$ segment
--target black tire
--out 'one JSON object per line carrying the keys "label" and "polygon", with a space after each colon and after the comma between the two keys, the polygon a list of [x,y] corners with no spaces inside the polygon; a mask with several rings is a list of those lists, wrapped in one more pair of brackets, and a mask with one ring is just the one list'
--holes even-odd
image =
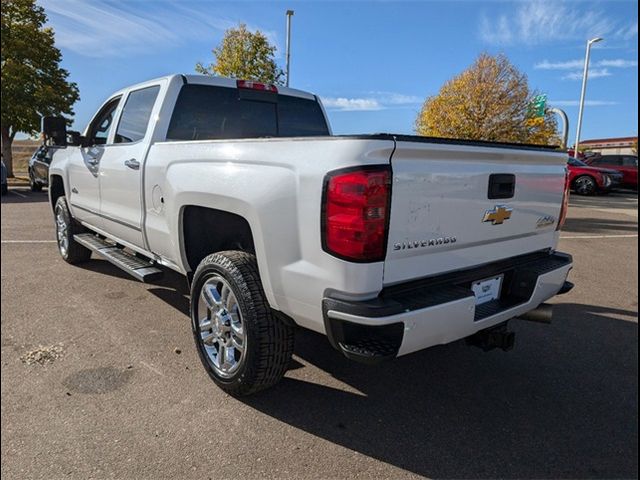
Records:
{"label": "black tire", "polygon": [[[73,235],[86,232],[86,229],[71,216],[65,197],[61,196],[57,200],[55,205],[54,220],[56,224],[56,237],[60,254],[67,263],[74,264],[80,263],[88,260],[91,255],[91,251],[74,240]],[[60,215],[66,223],[67,227],[62,235],[58,234],[61,229],[58,223]],[[66,237],[66,248],[63,248],[63,238]]]}
{"label": "black tire", "polygon": [[598,190],[598,186],[594,178],[588,175],[581,175],[574,180],[573,185],[574,192],[580,195],[587,195],[585,196],[594,195]]}
{"label": "black tire", "polygon": [[[225,251],[212,254],[202,260],[194,275],[191,291],[191,304],[190,308],[193,334],[199,356],[206,370],[215,383],[226,392],[235,396],[249,395],[272,386],[278,382],[287,371],[294,346],[294,328],[286,324],[273,313],[265,297],[260,279],[255,256],[241,251]],[[200,322],[204,312],[198,312],[201,305],[200,296],[207,281],[220,277],[227,283],[236,299],[242,315],[242,327],[246,341],[242,360],[234,373],[230,376],[224,377],[216,371],[215,364],[205,348]]]}
{"label": "black tire", "polygon": [[8,194],[8,184],[4,183],[6,184],[2,184],[0,188],[0,194],[3,196]]}
{"label": "black tire", "polygon": [[33,192],[41,192],[42,190],[42,185],[35,182],[31,173],[30,171],[29,176],[29,180],[30,190]]}

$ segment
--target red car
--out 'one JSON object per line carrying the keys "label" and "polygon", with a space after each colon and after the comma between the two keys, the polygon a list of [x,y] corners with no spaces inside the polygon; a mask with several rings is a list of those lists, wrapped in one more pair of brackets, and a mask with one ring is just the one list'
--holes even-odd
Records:
{"label": "red car", "polygon": [[622,186],[635,189],[638,189],[638,156],[630,155],[620,154],[622,155],[605,155],[590,157],[585,160],[591,166],[602,168],[609,168],[617,170],[623,173]]}
{"label": "red car", "polygon": [[596,193],[605,193],[609,191],[613,188],[619,186],[623,178],[623,174],[616,170],[593,167],[580,160],[570,157],[568,161],[569,179],[572,190],[576,193],[582,195],[592,195]]}

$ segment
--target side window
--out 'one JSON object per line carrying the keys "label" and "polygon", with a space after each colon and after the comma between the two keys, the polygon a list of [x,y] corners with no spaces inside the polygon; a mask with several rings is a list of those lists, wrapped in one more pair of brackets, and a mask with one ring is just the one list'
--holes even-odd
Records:
{"label": "side window", "polygon": [[106,144],[113,121],[115,112],[121,98],[119,97],[107,103],[97,115],[90,126],[88,136],[91,145],[102,145]]}
{"label": "side window", "polygon": [[152,110],[159,92],[160,86],[153,86],[130,92],[128,96],[121,115],[115,138],[115,143],[123,143],[134,142],[140,140],[145,136]]}
{"label": "side window", "polygon": [[603,161],[602,163],[606,165],[612,165],[621,166],[622,164],[622,159],[620,156],[614,155],[610,155],[612,156],[605,156],[603,157]]}
{"label": "side window", "polygon": [[638,161],[637,157],[631,156],[624,156],[623,159],[623,164],[624,166],[637,167],[638,165]]}

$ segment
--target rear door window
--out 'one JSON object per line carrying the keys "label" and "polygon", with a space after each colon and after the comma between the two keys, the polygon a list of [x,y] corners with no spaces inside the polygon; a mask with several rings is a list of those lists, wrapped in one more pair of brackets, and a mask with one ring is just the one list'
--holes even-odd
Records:
{"label": "rear door window", "polygon": [[312,136],[329,134],[327,124],[319,104],[313,100],[278,94],[243,90],[234,88],[192,84],[183,86],[177,100],[167,134],[167,140],[202,140],[246,138]]}

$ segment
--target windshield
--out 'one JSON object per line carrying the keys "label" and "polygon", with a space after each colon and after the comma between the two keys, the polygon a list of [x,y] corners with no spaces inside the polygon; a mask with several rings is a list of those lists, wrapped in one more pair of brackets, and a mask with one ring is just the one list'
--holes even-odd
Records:
{"label": "windshield", "polygon": [[574,157],[569,157],[568,162],[568,164],[571,166],[582,167],[588,167],[589,165],[582,161],[578,159],[572,158]]}

